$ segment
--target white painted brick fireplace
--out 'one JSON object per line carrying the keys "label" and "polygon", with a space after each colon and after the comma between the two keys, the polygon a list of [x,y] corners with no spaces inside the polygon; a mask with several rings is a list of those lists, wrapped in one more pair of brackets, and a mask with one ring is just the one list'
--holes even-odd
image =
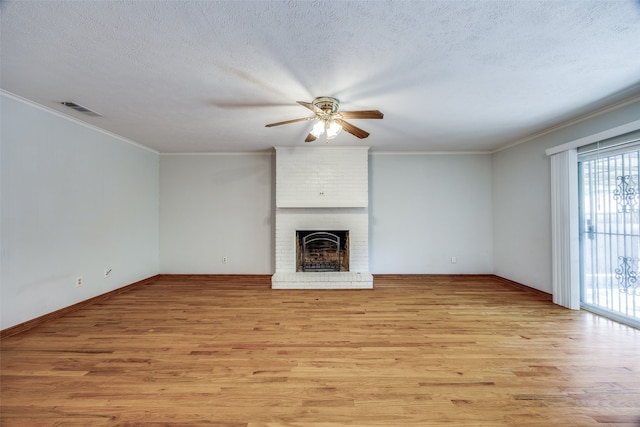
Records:
{"label": "white painted brick fireplace", "polygon": [[[276,192],[275,273],[272,277],[272,289],[345,289],[373,287],[373,278],[369,271],[368,246],[368,147],[276,147]],[[296,234],[297,230],[349,230],[349,271],[333,272],[296,272]]]}

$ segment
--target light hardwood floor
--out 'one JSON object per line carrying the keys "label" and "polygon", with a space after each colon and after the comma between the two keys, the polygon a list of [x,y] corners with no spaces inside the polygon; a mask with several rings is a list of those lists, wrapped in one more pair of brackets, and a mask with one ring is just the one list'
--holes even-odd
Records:
{"label": "light hardwood floor", "polygon": [[271,290],[269,276],[162,276],[146,285],[118,295],[1,341],[1,426],[177,426],[254,427],[297,426],[312,427],[369,426],[640,426],[640,331],[582,311],[574,312],[554,305],[544,296],[515,288],[492,276],[376,276],[374,290],[333,290],[313,291]]}

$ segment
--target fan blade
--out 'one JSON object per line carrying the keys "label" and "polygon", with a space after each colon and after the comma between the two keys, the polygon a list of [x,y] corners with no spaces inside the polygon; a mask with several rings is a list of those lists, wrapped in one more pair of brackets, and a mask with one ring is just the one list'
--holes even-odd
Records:
{"label": "fan blade", "polygon": [[301,101],[297,101],[297,103],[307,108],[315,113],[318,113],[323,111],[314,105],[312,103]]}
{"label": "fan blade", "polygon": [[304,141],[308,143],[315,141],[317,138],[313,135],[310,132]]}
{"label": "fan blade", "polygon": [[361,139],[367,138],[369,135],[369,133],[343,120],[339,121],[342,126],[343,130]]}
{"label": "fan blade", "polygon": [[344,111],[338,112],[343,118],[350,119],[383,119],[383,113],[377,110],[364,110],[362,111]]}
{"label": "fan blade", "polygon": [[285,121],[274,123],[268,124],[264,126],[266,127],[271,127],[276,126],[293,123],[311,120],[315,119],[315,117],[305,117],[307,118],[302,118]]}

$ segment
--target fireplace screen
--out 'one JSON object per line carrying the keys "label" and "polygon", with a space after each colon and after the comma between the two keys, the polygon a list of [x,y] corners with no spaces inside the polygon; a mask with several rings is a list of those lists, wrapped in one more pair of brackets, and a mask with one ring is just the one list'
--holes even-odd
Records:
{"label": "fireplace screen", "polygon": [[297,263],[296,271],[305,272],[349,271],[348,231],[304,231],[297,231],[296,245]]}

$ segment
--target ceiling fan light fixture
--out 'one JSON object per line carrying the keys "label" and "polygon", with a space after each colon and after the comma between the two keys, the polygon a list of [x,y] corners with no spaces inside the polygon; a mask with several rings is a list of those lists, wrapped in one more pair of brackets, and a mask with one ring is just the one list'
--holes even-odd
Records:
{"label": "ceiling fan light fixture", "polygon": [[342,127],[340,123],[334,120],[326,118],[322,118],[317,121],[311,129],[310,134],[317,138],[324,134],[326,135],[326,139],[329,140],[334,139],[337,135],[341,133]]}
{"label": "ceiling fan light fixture", "polygon": [[322,135],[325,131],[325,122],[324,120],[320,120],[315,123],[310,132],[313,136],[317,138]]}
{"label": "ceiling fan light fixture", "polygon": [[326,138],[329,140],[334,138],[339,134],[340,134],[342,130],[342,126],[337,122],[333,120],[329,121],[326,121]]}

